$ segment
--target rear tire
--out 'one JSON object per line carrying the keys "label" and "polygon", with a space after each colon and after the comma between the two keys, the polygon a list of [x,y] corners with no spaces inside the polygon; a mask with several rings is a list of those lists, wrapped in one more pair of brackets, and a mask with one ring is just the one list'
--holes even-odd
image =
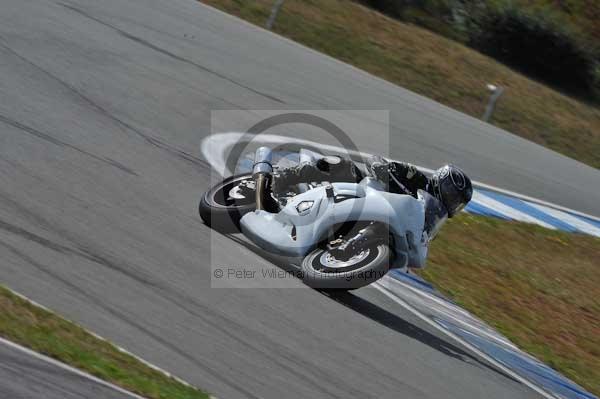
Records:
{"label": "rear tire", "polygon": [[199,214],[205,224],[218,231],[224,233],[235,233],[240,231],[239,221],[246,213],[254,211],[256,207],[254,198],[245,198],[233,199],[229,197],[230,191],[236,187],[240,183],[245,180],[253,180],[252,175],[239,175],[229,177],[213,187],[202,196],[199,205]]}
{"label": "rear tire", "polygon": [[303,282],[312,288],[330,291],[349,290],[357,289],[370,284],[376,281],[387,273],[389,269],[391,251],[386,244],[375,244],[367,250],[370,252],[355,264],[345,268],[334,269],[327,263],[328,253],[327,249],[318,248],[313,251],[304,258],[301,265]]}

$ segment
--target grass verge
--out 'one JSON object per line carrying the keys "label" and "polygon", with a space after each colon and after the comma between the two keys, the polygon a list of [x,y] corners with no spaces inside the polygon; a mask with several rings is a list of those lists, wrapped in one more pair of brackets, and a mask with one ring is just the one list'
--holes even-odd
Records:
{"label": "grass verge", "polygon": [[493,326],[518,346],[578,383],[596,395],[600,394],[600,238],[555,231],[532,225],[467,215],[461,215],[449,221],[432,245],[428,266],[419,273],[442,292],[466,309]]}
{"label": "grass verge", "polygon": [[0,336],[56,359],[149,399],[208,399],[209,395],[179,382],[147,366],[131,356],[118,350],[115,346],[90,334],[80,327],[17,296],[5,288],[0,286]]}
{"label": "grass verge", "polygon": [[[600,168],[600,109],[562,94],[522,75],[496,61],[458,43],[421,28],[394,20],[349,0],[286,0],[274,26],[275,32],[444,104],[476,117],[482,116],[489,95],[485,84],[492,83],[505,87],[505,93],[498,103],[492,123],[518,135],[595,167]],[[264,27],[274,0],[201,0],[205,3]]]}

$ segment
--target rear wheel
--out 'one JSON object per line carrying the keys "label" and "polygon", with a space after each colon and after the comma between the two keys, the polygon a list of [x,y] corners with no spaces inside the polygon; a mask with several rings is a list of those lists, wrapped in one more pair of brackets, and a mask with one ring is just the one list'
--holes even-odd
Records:
{"label": "rear wheel", "polygon": [[304,258],[301,265],[304,283],[313,288],[328,290],[350,290],[359,288],[372,283],[385,275],[389,269],[390,257],[390,250],[387,244],[379,243],[373,243],[372,245],[355,254],[348,259],[342,260],[336,259],[327,249],[317,248]]}
{"label": "rear wheel", "polygon": [[227,233],[239,232],[239,223],[242,216],[256,209],[254,182],[252,175],[247,174],[228,177],[205,193],[202,198],[199,205],[199,213],[203,221],[209,226],[220,232]]}

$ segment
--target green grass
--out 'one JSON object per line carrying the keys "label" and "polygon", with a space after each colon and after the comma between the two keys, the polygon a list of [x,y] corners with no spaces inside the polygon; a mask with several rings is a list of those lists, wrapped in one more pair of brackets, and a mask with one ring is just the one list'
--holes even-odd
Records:
{"label": "green grass", "polygon": [[[516,0],[516,4],[524,9],[536,12],[544,13],[552,15],[555,19],[565,24],[571,29],[577,32],[587,40],[590,45],[598,45],[598,38],[600,38],[600,2],[593,0]],[[487,0],[491,3],[496,3],[502,0]]]}
{"label": "green grass", "polygon": [[[275,32],[322,52],[354,65],[373,74],[473,116],[481,117],[489,95],[486,89],[487,82],[506,87],[505,93],[499,101],[492,123],[518,135],[595,167],[600,167],[600,111],[597,107],[567,96],[533,80],[461,44],[415,26],[399,22],[349,0],[286,0],[274,27]],[[203,2],[262,26],[268,17],[273,0],[202,0]]]}
{"label": "green grass", "polygon": [[431,247],[428,267],[419,273],[457,303],[497,329],[517,345],[595,394],[600,396],[600,239],[583,235],[553,231],[533,225],[465,215],[461,215],[449,221]]}
{"label": "green grass", "polygon": [[[417,24],[442,35],[461,41],[467,41],[467,35],[462,31],[466,28],[452,18],[452,10],[457,10],[481,9],[485,7],[498,7],[513,5],[525,12],[551,19],[576,34],[590,46],[598,48],[597,43],[600,33],[600,2],[592,0],[479,0],[460,3],[452,0],[422,0],[417,2],[398,1],[396,7],[386,7],[382,8],[391,16],[403,21]],[[353,0],[366,5],[373,4],[370,0]]]}
{"label": "green grass", "polygon": [[133,357],[120,351],[111,344],[93,336],[80,327],[15,295],[5,288],[0,286],[0,336],[56,359],[147,398],[158,399],[209,399],[208,394],[183,384],[145,365]]}

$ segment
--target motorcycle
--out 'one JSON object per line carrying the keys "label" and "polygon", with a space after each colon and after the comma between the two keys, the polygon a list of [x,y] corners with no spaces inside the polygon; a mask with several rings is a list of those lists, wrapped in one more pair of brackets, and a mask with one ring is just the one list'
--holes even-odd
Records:
{"label": "motorcycle", "polygon": [[[271,148],[261,147],[256,150],[251,173],[243,173],[226,178],[204,194],[199,205],[200,216],[206,224],[223,233],[236,233],[241,231],[249,240],[264,250],[291,258],[301,258],[301,275],[304,283],[316,289],[351,290],[365,286],[381,278],[391,269],[424,266],[429,243],[445,219],[446,214],[438,200],[421,189],[417,197],[387,192],[378,180],[368,176],[357,182],[319,182],[303,183],[274,192],[270,189],[278,167],[273,165]],[[324,156],[308,149],[299,149],[299,163],[313,163]]]}

